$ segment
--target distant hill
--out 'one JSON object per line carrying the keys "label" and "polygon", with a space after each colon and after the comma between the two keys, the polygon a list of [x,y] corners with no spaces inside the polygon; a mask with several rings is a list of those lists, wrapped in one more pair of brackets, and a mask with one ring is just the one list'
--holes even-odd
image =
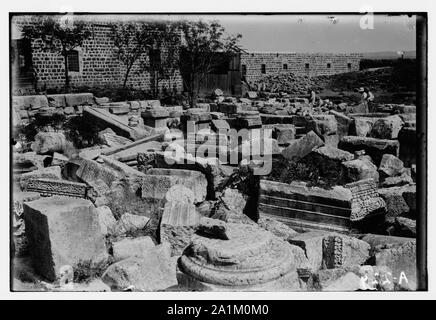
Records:
{"label": "distant hill", "polygon": [[[395,59],[399,58],[399,56],[396,51],[383,51],[379,52],[372,52],[362,53],[364,59]],[[414,50],[412,51],[404,51],[404,58],[416,58],[416,51]]]}

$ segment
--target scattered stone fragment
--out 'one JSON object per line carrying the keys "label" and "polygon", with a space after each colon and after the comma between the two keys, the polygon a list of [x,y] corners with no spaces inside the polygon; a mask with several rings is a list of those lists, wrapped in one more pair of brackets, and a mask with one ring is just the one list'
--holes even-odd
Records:
{"label": "scattered stone fragment", "polygon": [[51,152],[58,152],[63,153],[67,148],[67,141],[64,134],[59,132],[40,132],[36,134],[35,139],[31,146],[32,150],[39,154],[45,154]]}
{"label": "scattered stone fragment", "polygon": [[124,137],[116,135],[116,134],[112,129],[108,128],[104,130],[98,133],[98,136],[100,143],[104,144],[110,147],[120,146],[128,143],[132,141]]}
{"label": "scattered stone fragment", "polygon": [[224,221],[216,219],[206,218],[208,217],[202,217],[200,220],[197,231],[201,234],[204,234],[212,236],[219,239],[225,240],[229,240],[229,236],[227,233],[227,225]]}
{"label": "scattered stone fragment", "polygon": [[409,185],[414,184],[414,182],[411,176],[405,172],[400,176],[388,177],[384,179],[380,186],[383,188],[387,188],[391,187]]}
{"label": "scattered stone fragment", "polygon": [[403,193],[408,187],[391,187],[389,188],[384,188],[378,189],[378,192],[384,200],[386,204],[387,212],[386,217],[386,221],[393,223],[395,218],[395,217],[404,215],[409,213],[410,209],[403,197]]}
{"label": "scattered stone fragment", "polygon": [[43,198],[24,204],[24,216],[26,227],[26,232],[29,242],[29,250],[35,270],[41,275],[53,282],[60,276],[59,271],[61,266],[68,264],[74,268],[79,263],[88,262],[97,265],[107,260],[107,254],[104,239],[101,233],[97,214],[92,203],[88,200],[56,196]]}
{"label": "scattered stone fragment", "polygon": [[409,237],[416,237],[416,221],[408,218],[402,217],[396,217],[395,220],[395,231],[396,235],[400,236]]}
{"label": "scattered stone fragment", "polygon": [[408,290],[416,290],[417,283],[416,262],[416,241],[408,241],[401,245],[385,248],[381,246],[375,249],[375,262],[377,266],[388,266],[392,271],[392,275],[399,288],[402,288]]}
{"label": "scattered stone fragment", "polygon": [[195,207],[192,203],[186,203],[171,201],[165,204],[160,225],[160,243],[169,243],[171,247],[171,255],[174,256],[181,255],[183,251],[189,243],[191,237],[195,232],[200,221],[200,215],[196,212]]}
{"label": "scattered stone fragment", "polygon": [[121,240],[112,243],[113,255],[115,261],[120,261],[132,257],[147,257],[148,251],[154,249],[155,245],[152,239],[146,235],[142,237],[132,238],[125,238]]}
{"label": "scattered stone fragment", "polygon": [[391,154],[398,157],[400,145],[398,141],[394,140],[386,140],[367,137],[345,136],[340,141],[338,147],[349,152],[353,153],[356,151],[365,150],[365,154],[369,155],[376,165],[379,165],[384,154]]}
{"label": "scattered stone fragment", "polygon": [[124,213],[121,217],[117,222],[114,228],[114,235],[131,234],[133,234],[138,231],[146,227],[150,220],[150,218],[143,216],[128,213]]}
{"label": "scattered stone fragment", "polygon": [[108,206],[101,206],[96,208],[96,211],[98,215],[98,219],[100,224],[101,233],[105,236],[114,232],[115,228],[115,226],[117,222],[110,209]]}
{"label": "scattered stone fragment", "polygon": [[273,218],[269,217],[259,217],[258,221],[257,222],[260,227],[266,230],[271,232],[276,236],[286,241],[291,238],[296,236],[300,234],[285,224]]}
{"label": "scattered stone fragment", "polygon": [[361,240],[343,235],[338,234],[334,235],[330,235],[323,238],[323,266],[328,269],[354,265],[359,265],[365,262],[369,257],[369,253],[370,245],[367,243]]}
{"label": "scattered stone fragment", "polygon": [[328,292],[333,291],[357,291],[360,287],[360,277],[356,275],[356,274],[352,272],[348,272],[343,276],[336,280],[328,286],[322,290]]}
{"label": "scattered stone fragment", "polygon": [[329,234],[327,232],[319,231],[310,231],[304,233],[298,234],[288,239],[287,241],[292,244],[301,247],[305,253],[312,271],[316,271],[322,268],[323,256],[323,238]]}
{"label": "scattered stone fragment", "polygon": [[374,124],[370,133],[371,137],[382,139],[398,139],[398,134],[401,129],[403,125],[403,121],[401,119],[398,115],[393,115],[395,116],[391,116],[378,119]]}
{"label": "scattered stone fragment", "polygon": [[123,291],[127,290],[134,291],[157,291],[164,290],[172,286],[177,285],[176,270],[176,265],[170,256],[170,249],[168,245],[162,244],[150,249],[141,257],[133,257],[119,261],[108,267],[102,277],[102,281],[108,285],[112,291]]}
{"label": "scattered stone fragment", "polygon": [[366,158],[361,158],[343,162],[342,164],[345,171],[345,175],[347,182],[353,182],[365,179],[372,179],[377,182],[379,181],[379,174],[375,165],[371,161]]}
{"label": "scattered stone fragment", "polygon": [[389,154],[384,154],[381,161],[379,168],[379,171],[383,173],[385,176],[392,177],[397,176],[402,174],[405,170],[403,163],[400,159],[393,155]]}

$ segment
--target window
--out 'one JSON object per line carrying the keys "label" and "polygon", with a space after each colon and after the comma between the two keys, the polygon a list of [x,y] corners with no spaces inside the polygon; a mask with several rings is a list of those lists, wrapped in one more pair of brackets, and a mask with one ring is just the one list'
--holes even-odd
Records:
{"label": "window", "polygon": [[350,72],[351,70],[351,63],[347,63],[347,67]]}
{"label": "window", "polygon": [[80,71],[79,60],[79,54],[77,50],[71,50],[67,52],[67,57],[68,71],[74,72],[78,72]]}
{"label": "window", "polygon": [[150,69],[153,70],[157,70],[160,68],[161,64],[161,53],[159,49],[150,49],[149,53],[150,65]]}
{"label": "window", "polygon": [[266,66],[267,65],[263,64],[261,66],[261,72],[262,74],[266,74]]}
{"label": "window", "polygon": [[309,63],[306,63],[305,65],[305,69],[309,69]]}
{"label": "window", "polygon": [[327,63],[327,68],[331,69],[329,68],[331,68],[331,63]]}
{"label": "window", "polygon": [[287,64],[283,64],[283,69],[286,70],[288,69],[288,65]]}

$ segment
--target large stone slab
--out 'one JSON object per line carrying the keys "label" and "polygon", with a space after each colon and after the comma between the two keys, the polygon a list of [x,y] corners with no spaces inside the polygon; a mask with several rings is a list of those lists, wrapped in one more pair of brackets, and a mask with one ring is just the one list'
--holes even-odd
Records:
{"label": "large stone slab", "polygon": [[127,121],[124,121],[119,117],[110,113],[109,111],[101,109],[89,107],[84,107],[83,112],[83,116],[90,118],[101,123],[114,130],[118,134],[125,137],[136,141],[147,136],[151,135],[151,128],[147,129],[144,127],[132,127],[128,126]]}
{"label": "large stone slab", "polygon": [[24,204],[24,217],[32,262],[36,271],[48,280],[53,281],[60,276],[60,268],[65,265],[69,265],[74,268],[80,263],[88,263],[98,265],[105,262],[108,257],[103,236],[101,232],[97,214],[92,203],[88,200],[57,196],[43,198]]}
{"label": "large stone slab", "polygon": [[285,148],[282,152],[283,157],[291,161],[297,161],[305,156],[311,152],[315,149],[324,145],[324,143],[319,136],[312,131],[311,131],[299,139],[291,141],[288,147]]}

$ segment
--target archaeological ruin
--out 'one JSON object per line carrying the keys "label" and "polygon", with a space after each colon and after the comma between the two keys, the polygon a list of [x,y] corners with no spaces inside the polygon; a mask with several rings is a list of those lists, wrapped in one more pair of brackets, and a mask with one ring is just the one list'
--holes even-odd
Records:
{"label": "archaeological ruin", "polygon": [[[417,153],[417,114],[424,111],[417,106],[415,60],[398,60],[395,66],[361,70],[361,53],[262,53],[236,51],[218,67],[207,71],[193,99],[188,98],[187,70],[178,69],[155,88],[153,82],[161,67],[152,69],[152,51],[143,52],[149,67],[135,64],[123,90],[115,88],[122,85],[126,69],[116,56],[109,22],[82,16],[90,36],[66,55],[35,48],[39,39],[27,40],[23,27],[39,19],[38,15],[18,15],[12,18],[14,34],[12,40],[11,151],[12,155],[11,230],[11,291],[360,291],[417,290],[417,222],[419,215],[417,200],[417,173],[421,170]],[[360,87],[369,87],[376,99],[369,101],[361,98]],[[64,91],[65,67],[70,69],[69,89]],[[183,46],[179,38],[174,45]]]}

